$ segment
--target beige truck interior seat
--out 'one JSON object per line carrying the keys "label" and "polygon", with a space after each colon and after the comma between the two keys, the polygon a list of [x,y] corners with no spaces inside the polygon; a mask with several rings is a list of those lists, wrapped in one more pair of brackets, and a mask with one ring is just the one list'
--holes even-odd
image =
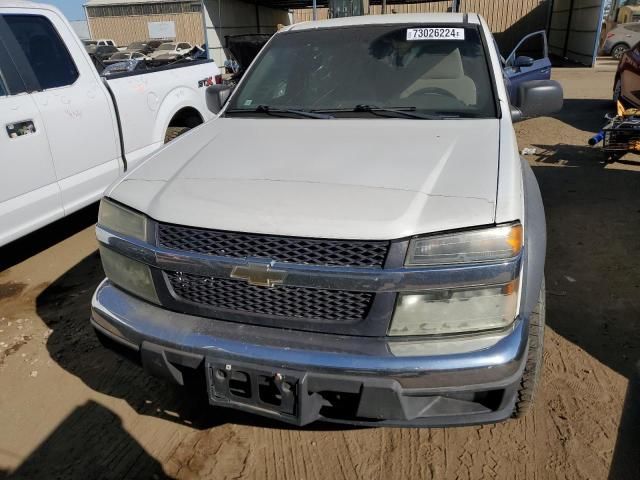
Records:
{"label": "beige truck interior seat", "polygon": [[432,68],[428,69],[423,76],[411,85],[401,94],[401,98],[405,98],[416,92],[426,88],[440,88],[452,93],[456,98],[467,105],[475,105],[477,101],[476,85],[472,79],[464,74],[464,69],[460,52],[457,48],[447,55],[442,55],[440,60],[436,61]]}

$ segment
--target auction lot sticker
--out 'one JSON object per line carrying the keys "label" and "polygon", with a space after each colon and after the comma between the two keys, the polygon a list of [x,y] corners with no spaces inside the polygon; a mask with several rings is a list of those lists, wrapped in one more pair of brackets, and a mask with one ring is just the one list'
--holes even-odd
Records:
{"label": "auction lot sticker", "polygon": [[410,41],[421,40],[465,40],[465,32],[464,28],[429,27],[425,28],[411,28],[407,30],[406,40]]}

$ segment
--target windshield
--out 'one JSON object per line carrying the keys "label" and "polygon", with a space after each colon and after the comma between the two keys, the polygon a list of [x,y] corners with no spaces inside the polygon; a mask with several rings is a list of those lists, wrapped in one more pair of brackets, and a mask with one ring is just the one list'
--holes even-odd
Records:
{"label": "windshield", "polygon": [[159,46],[158,50],[173,50],[175,49],[175,45],[174,44],[166,43]]}
{"label": "windshield", "polygon": [[278,34],[260,55],[232,98],[226,112],[230,115],[267,108],[333,112],[358,111],[360,116],[378,117],[370,114],[381,109],[404,109],[423,114],[468,117],[496,117],[496,107],[488,64],[478,28],[460,26],[371,25],[354,27],[297,31]]}
{"label": "windshield", "polygon": [[142,49],[146,46],[145,45],[144,43],[131,43],[128,48],[131,49]]}
{"label": "windshield", "polygon": [[128,59],[130,54],[122,53],[115,53],[109,58],[114,59]]}

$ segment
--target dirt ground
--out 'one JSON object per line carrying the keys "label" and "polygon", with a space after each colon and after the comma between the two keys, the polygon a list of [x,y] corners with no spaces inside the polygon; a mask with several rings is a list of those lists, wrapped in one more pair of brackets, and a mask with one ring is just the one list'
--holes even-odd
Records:
{"label": "dirt ground", "polygon": [[547,266],[548,312],[543,376],[534,411],[522,420],[487,426],[441,429],[348,428],[319,424],[300,430],[249,415],[208,408],[203,399],[186,397],[180,389],[153,378],[100,346],[88,323],[90,296],[102,277],[92,226],[96,213],[95,206],[0,250],[0,478],[241,478],[306,480],[335,478],[504,479],[640,479],[640,210],[640,162],[604,164],[598,151],[585,146],[590,133],[600,129],[603,114],[610,109],[611,72],[557,69],[554,76],[565,85],[565,109],[553,118],[534,119],[517,125],[520,147],[536,147],[538,154],[528,157],[540,182],[547,213],[549,236]]}

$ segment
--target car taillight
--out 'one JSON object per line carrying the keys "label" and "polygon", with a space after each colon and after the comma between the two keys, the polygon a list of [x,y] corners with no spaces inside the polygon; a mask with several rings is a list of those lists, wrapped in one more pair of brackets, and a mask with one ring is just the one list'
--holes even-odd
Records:
{"label": "car taillight", "polygon": [[215,84],[219,84],[218,85],[222,84],[222,74],[221,76],[220,74],[215,76]]}
{"label": "car taillight", "polygon": [[614,36],[614,33],[608,33],[607,36],[607,38],[610,38]]}

